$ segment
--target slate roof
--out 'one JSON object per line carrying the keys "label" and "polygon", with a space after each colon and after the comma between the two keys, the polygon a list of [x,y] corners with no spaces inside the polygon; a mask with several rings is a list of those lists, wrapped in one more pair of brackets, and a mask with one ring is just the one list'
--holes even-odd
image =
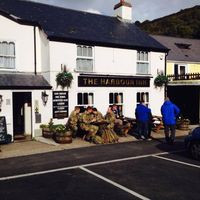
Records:
{"label": "slate roof", "polygon": [[52,88],[50,84],[47,81],[42,75],[35,75],[29,74],[31,75],[19,74],[14,73],[12,74],[0,74],[0,89],[50,89]]}
{"label": "slate roof", "polygon": [[13,0],[0,0],[0,14],[1,14],[19,23],[25,24],[36,25],[43,29],[47,35],[49,40],[56,41],[60,41],[67,42],[90,45],[113,47],[132,49],[144,50],[149,50],[161,52],[167,52],[168,49],[152,38],[147,34],[139,29],[134,23],[126,23],[121,21],[115,17],[106,16],[68,9],[53,6],[44,4],[27,1]]}
{"label": "slate roof", "polygon": [[169,53],[167,57],[168,60],[179,61],[198,62],[200,62],[200,40],[196,39],[192,39],[180,38],[166,36],[152,35],[151,35],[154,39],[158,40],[161,44],[165,45],[166,47],[170,49]]}

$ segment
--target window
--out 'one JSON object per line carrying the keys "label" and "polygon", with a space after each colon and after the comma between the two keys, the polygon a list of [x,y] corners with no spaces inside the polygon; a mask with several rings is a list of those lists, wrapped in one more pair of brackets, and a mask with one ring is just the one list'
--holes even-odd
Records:
{"label": "window", "polygon": [[123,93],[109,93],[109,105],[111,105],[116,104],[117,106],[118,112],[121,117],[123,114]]}
{"label": "window", "polygon": [[187,72],[187,67],[184,65],[182,65],[174,64],[174,75],[178,76],[179,75],[185,75]]}
{"label": "window", "polygon": [[150,73],[149,64],[149,56],[148,52],[142,51],[137,51],[137,66],[136,73],[139,74],[148,74]]}
{"label": "window", "polygon": [[140,102],[144,102],[146,105],[147,107],[149,104],[149,93],[147,92],[137,92],[137,95],[136,100],[138,105]]}
{"label": "window", "polygon": [[92,72],[93,70],[93,48],[88,46],[82,46],[78,45],[77,48],[77,58],[76,62],[77,70],[80,71]]}
{"label": "window", "polygon": [[15,43],[11,42],[10,42],[2,41],[4,42],[0,42],[0,68],[14,69],[15,67]]}
{"label": "window", "polygon": [[91,107],[94,103],[94,94],[92,93],[78,93],[77,96],[78,102],[77,100],[78,104],[79,105],[85,107],[90,105]]}

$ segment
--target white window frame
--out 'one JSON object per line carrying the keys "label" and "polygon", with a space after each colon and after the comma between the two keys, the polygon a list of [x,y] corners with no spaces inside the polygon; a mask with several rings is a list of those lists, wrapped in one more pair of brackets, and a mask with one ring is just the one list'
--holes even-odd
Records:
{"label": "white window frame", "polygon": [[[76,66],[76,70],[82,72],[93,72],[94,70],[94,48],[93,46],[81,45],[77,45],[76,49],[77,47],[77,51]],[[78,65],[77,63],[78,59],[86,60],[90,60],[92,63],[92,69],[90,70],[78,69]],[[85,48],[91,48],[92,52],[92,56],[86,56],[78,55],[78,47]]]}
{"label": "white window frame", "polygon": [[[188,65],[186,64],[179,64],[175,63],[174,66],[174,73],[175,71],[175,65],[178,65],[178,75],[180,75],[180,68],[181,66],[185,67],[185,74],[189,73],[188,70]],[[175,73],[174,74],[175,76]]]}
{"label": "white window frame", "polygon": [[[111,105],[115,104],[117,107],[118,109],[121,105],[122,110],[121,108],[121,112],[120,115],[124,115],[124,92],[122,91],[118,92],[112,91],[114,92],[109,92],[109,105],[113,106]],[[115,98],[115,94],[119,95],[123,94],[122,95],[120,100],[122,101],[115,101],[114,96]],[[113,94],[113,102],[110,102],[110,94]]]}
{"label": "white window frame", "polygon": [[[77,92],[77,105],[80,106],[85,107],[89,106],[93,106],[94,104],[94,92],[87,92],[89,91],[85,92],[84,91],[80,92]],[[84,94],[87,94],[88,96],[88,102],[87,105],[84,101]],[[84,103],[80,104],[79,105],[79,100],[78,95],[81,94],[82,94],[82,102]],[[92,98],[91,96],[92,99],[89,99],[89,95],[90,97],[92,94]]]}
{"label": "white window frame", "polygon": [[[146,75],[151,73],[150,70],[150,52],[146,51],[137,51],[136,58],[137,58],[136,67],[136,74],[142,75]],[[147,73],[144,73],[140,71],[138,71],[138,65],[141,64],[147,64],[148,66],[148,68]],[[141,58],[141,54],[145,54],[143,55],[147,54],[147,59],[143,59]],[[138,55],[139,53],[139,57],[138,59]]]}
{"label": "white window frame", "polygon": [[12,58],[14,61],[14,65],[12,68],[11,65],[8,67],[7,67],[4,62],[2,66],[0,62],[0,67],[1,71],[3,69],[11,70],[15,70],[16,68],[16,43],[14,41],[8,40],[0,40],[0,47],[1,49],[1,45],[4,43],[8,45],[11,44],[15,45],[14,46],[14,52],[11,56],[11,54],[5,54],[1,53],[1,50],[0,53],[0,58]]}
{"label": "white window frame", "polygon": [[[137,105],[140,104],[140,103],[142,99],[147,107],[149,106],[150,98],[150,92],[148,91],[137,91],[136,94],[136,103]],[[141,98],[142,96],[143,93],[146,97],[143,99]],[[140,98],[138,101],[138,94],[140,94]],[[148,96],[145,95],[149,94],[148,95]]]}

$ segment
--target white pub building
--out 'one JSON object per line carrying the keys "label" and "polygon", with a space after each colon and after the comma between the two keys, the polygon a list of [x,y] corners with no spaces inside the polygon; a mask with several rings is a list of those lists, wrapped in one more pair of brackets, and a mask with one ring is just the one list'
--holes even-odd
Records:
{"label": "white pub building", "polygon": [[[19,135],[30,135],[32,138],[41,134],[39,126],[43,123],[48,123],[51,118],[53,118],[54,123],[66,123],[68,115],[76,105],[83,106],[93,105],[105,115],[108,106],[115,103],[125,117],[135,117],[135,109],[140,100],[144,99],[146,103],[151,108],[154,115],[160,115],[160,108],[164,100],[164,88],[155,88],[153,83],[155,78],[159,72],[165,72],[165,59],[168,49],[147,34],[140,30],[132,21],[132,4],[121,0],[114,8],[115,16],[111,17],[47,5],[28,1],[18,0],[0,0],[0,110],[0,116],[6,116],[7,132],[17,139]],[[64,66],[72,73],[74,79],[70,88],[62,90],[61,86],[57,87],[56,76]]]}

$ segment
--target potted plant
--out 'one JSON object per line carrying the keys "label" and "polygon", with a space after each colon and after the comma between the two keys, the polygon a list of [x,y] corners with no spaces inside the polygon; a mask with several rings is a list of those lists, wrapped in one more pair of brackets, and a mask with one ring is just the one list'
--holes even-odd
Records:
{"label": "potted plant", "polygon": [[54,138],[55,142],[63,144],[72,143],[72,135],[71,131],[68,130],[65,125],[59,124],[58,125],[54,125],[54,135],[53,140]]}
{"label": "potted plant", "polygon": [[64,65],[64,69],[60,70],[62,71],[60,72],[56,75],[56,79],[57,85],[58,86],[60,85],[63,90],[66,86],[68,89],[71,85],[73,78],[73,77],[72,73],[67,70],[65,66]]}
{"label": "potted plant", "polygon": [[41,124],[40,127],[42,130],[42,136],[46,138],[52,138],[54,133],[53,126],[53,119],[50,119],[49,123],[47,124]]}
{"label": "potted plant", "polygon": [[156,78],[154,80],[154,85],[157,87],[162,87],[166,84],[168,83],[168,79],[167,76],[166,76],[163,74],[158,74]]}

